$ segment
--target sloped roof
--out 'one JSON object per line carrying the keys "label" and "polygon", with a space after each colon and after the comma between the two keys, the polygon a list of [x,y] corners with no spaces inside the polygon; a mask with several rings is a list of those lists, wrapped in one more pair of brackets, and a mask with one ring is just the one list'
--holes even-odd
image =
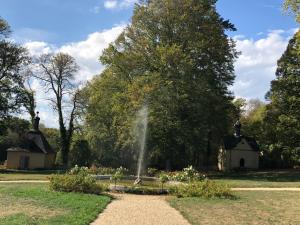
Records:
{"label": "sloped roof", "polygon": [[234,148],[243,140],[241,139],[245,139],[246,141],[249,145],[254,151],[259,151],[259,146],[254,138],[248,137],[243,135],[238,137],[232,135],[224,138],[224,143],[225,149],[229,150]]}
{"label": "sloped roof", "polygon": [[44,136],[42,132],[33,130],[31,130],[25,134],[24,139],[20,145],[16,147],[7,149],[7,151],[24,151],[38,153],[50,154],[55,152],[50,145]]}

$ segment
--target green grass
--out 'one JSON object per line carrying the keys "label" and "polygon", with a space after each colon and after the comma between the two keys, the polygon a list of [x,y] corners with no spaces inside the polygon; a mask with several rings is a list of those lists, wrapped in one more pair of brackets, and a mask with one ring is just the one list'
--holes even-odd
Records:
{"label": "green grass", "polygon": [[93,221],[97,216],[106,206],[110,201],[110,197],[85,194],[54,192],[49,190],[47,185],[39,184],[0,184],[0,225],[64,225],[68,224],[77,225],[86,225]]}
{"label": "green grass", "polygon": [[227,184],[232,187],[300,187],[300,170],[276,170],[272,171],[258,171],[250,172],[216,173],[211,173],[207,176],[211,179]]}
{"label": "green grass", "polygon": [[6,181],[23,180],[47,180],[47,177],[50,175],[48,174],[38,174],[32,173],[34,174],[26,173],[0,173],[0,181]]}
{"label": "green grass", "polygon": [[238,198],[236,200],[224,199],[214,199],[192,198],[177,198],[173,197],[168,200],[171,206],[172,206],[181,212],[184,217],[193,225],[232,225],[261,224],[265,225],[282,224],[280,225],[289,224],[300,224],[300,192],[238,192],[237,194]]}

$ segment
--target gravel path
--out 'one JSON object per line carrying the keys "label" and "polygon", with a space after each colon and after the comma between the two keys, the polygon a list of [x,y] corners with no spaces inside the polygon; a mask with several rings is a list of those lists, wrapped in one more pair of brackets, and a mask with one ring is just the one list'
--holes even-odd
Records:
{"label": "gravel path", "polygon": [[117,198],[112,201],[102,213],[98,217],[91,225],[190,225],[183,217],[180,213],[173,208],[169,206],[167,202],[165,201],[165,197],[159,196],[133,195],[125,194],[119,194],[113,196]]}

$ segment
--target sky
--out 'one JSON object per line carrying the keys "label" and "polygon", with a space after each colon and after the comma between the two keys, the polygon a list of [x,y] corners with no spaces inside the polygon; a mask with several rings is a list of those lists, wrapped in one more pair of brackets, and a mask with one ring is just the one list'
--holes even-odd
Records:
{"label": "sky", "polygon": [[[138,0],[8,0],[0,0],[0,16],[8,21],[13,31],[11,39],[27,47],[32,55],[37,56],[41,54],[61,51],[73,55],[80,67],[80,71],[76,76],[77,80],[83,82],[90,80],[96,74],[100,74],[104,68],[98,60],[101,53],[122,31],[131,19],[134,3]],[[217,5],[217,10],[223,18],[229,19],[238,30],[227,34],[236,40],[237,50],[241,53],[235,64],[236,81],[230,89],[234,92],[235,96],[250,99],[256,98],[264,100],[265,93],[270,89],[270,80],[275,79],[276,63],[286,48],[288,41],[298,28],[293,17],[283,14],[281,6],[283,0],[218,0]],[[33,81],[32,87],[36,90],[37,98],[37,108],[40,112],[40,116],[47,126],[56,127],[57,121],[56,117],[46,100],[48,96],[43,91],[38,81]]]}

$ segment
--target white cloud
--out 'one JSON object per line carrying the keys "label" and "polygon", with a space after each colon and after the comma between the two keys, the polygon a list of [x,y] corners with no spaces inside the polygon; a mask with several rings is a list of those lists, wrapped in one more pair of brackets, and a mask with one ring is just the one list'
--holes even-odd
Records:
{"label": "white cloud", "polygon": [[[237,75],[235,83],[232,88],[236,96],[248,99],[253,98],[259,98],[263,100],[265,93],[270,89],[270,81],[275,78],[276,65],[278,60],[286,48],[288,41],[296,29],[286,31],[278,30],[269,31],[264,38],[262,34],[257,40],[250,39],[243,36],[235,37],[237,46],[237,50],[242,53],[235,64],[236,75]],[[97,32],[91,34],[84,40],[79,42],[69,43],[62,46],[53,46],[46,42],[28,42],[25,45],[33,55],[37,55],[45,53],[55,53],[61,51],[72,55],[76,60],[80,67],[80,71],[76,77],[78,81],[85,81],[89,80],[95,75],[100,73],[105,68],[98,60],[101,53],[111,42],[115,40],[125,27],[127,25],[123,24],[114,27],[110,29]],[[37,93],[38,105],[38,110],[41,111],[41,116],[45,116],[45,125],[52,127],[56,127],[57,121],[56,114],[52,112],[48,101],[46,100],[49,96],[43,92],[43,89],[38,82],[34,81],[32,84]]]}
{"label": "white cloud", "polygon": [[232,88],[236,96],[242,97],[247,99],[256,98],[263,100],[266,93],[269,89],[271,80],[275,79],[275,73],[277,66],[277,61],[286,49],[288,42],[291,36],[296,30],[294,29],[289,31],[277,30],[269,31],[266,37],[261,38],[257,40],[249,39],[241,36],[235,37],[237,46],[237,50],[241,52],[241,54],[235,64],[236,76],[236,81]]}
{"label": "white cloud", "polygon": [[115,9],[125,9],[130,7],[136,3],[138,1],[136,0],[107,0],[104,2],[104,6],[105,8],[110,10]]}
{"label": "white cloud", "polygon": [[[110,29],[97,32],[88,35],[87,39],[79,42],[68,43],[62,46],[55,46],[45,42],[28,42],[24,44],[28,49],[32,56],[38,56],[42,54],[62,52],[67,53],[74,57],[80,68],[79,72],[76,76],[76,80],[79,82],[85,82],[91,79],[95,74],[100,74],[104,67],[99,61],[99,57],[104,49],[112,42],[116,39],[126,26],[125,24],[121,24],[114,27]],[[49,127],[57,127],[57,120],[56,113],[52,111],[52,110],[47,99],[49,99],[49,93],[45,93],[44,89],[37,80],[33,79],[31,83],[32,89],[36,91],[37,108],[41,113],[40,115],[42,120],[41,122],[45,123]]]}
{"label": "white cloud", "polygon": [[104,2],[104,7],[107,9],[113,9],[117,7],[118,6],[118,2],[115,0],[108,0]]}

